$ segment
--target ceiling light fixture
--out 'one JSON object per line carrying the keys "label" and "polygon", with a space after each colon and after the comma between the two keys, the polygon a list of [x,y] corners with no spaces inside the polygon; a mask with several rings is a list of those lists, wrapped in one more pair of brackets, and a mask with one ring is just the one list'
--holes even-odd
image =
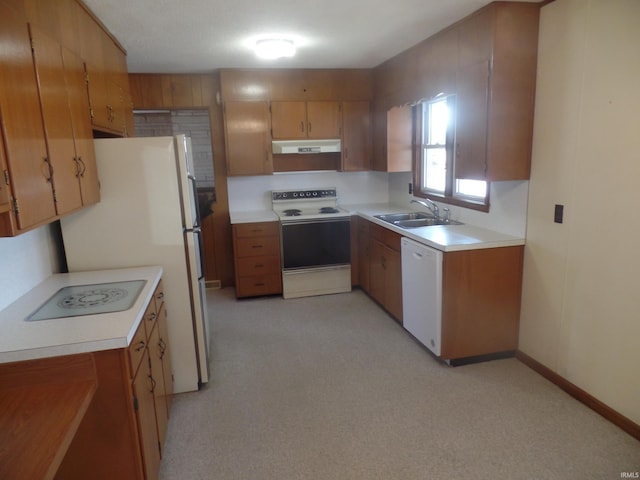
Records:
{"label": "ceiling light fixture", "polygon": [[275,59],[285,57],[291,57],[295,55],[296,49],[293,41],[288,39],[280,38],[264,38],[256,41],[255,48],[256,55],[261,58],[268,59]]}

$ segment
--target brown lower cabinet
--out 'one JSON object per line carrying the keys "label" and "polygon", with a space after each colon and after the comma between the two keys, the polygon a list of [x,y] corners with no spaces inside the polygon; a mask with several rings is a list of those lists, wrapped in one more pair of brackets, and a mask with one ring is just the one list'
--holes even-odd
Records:
{"label": "brown lower cabinet", "polygon": [[59,468],[55,478],[60,480],[91,479],[154,480],[158,478],[167,425],[173,383],[166,330],[166,310],[160,284],[146,310],[144,318],[128,348],[93,352],[98,380],[98,389]]}
{"label": "brown lower cabinet", "polygon": [[236,297],[247,297],[282,293],[281,257],[280,252],[280,231],[278,222],[256,222],[252,223],[235,224],[232,226],[234,251],[236,284]]}
{"label": "brown lower cabinet", "polygon": [[[441,359],[454,361],[513,351],[518,348],[519,321],[524,246],[506,247],[445,252],[443,258]],[[358,216],[358,235],[357,244],[358,271],[357,280],[360,287],[398,322],[402,324],[402,271],[400,243],[402,235]]]}
{"label": "brown lower cabinet", "polygon": [[524,247],[520,246],[445,252],[443,262],[442,338],[441,343],[441,358],[452,360],[512,351],[518,348],[519,325]]}
{"label": "brown lower cabinet", "polygon": [[365,250],[365,254],[359,253],[361,287],[397,321],[402,324],[402,280],[400,242],[402,236],[390,230],[360,218],[358,232],[359,236],[358,243],[361,250]]}

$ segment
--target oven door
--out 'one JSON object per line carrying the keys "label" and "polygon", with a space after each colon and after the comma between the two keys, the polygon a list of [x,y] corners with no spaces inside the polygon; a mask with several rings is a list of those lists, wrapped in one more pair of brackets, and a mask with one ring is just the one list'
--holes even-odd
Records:
{"label": "oven door", "polygon": [[284,221],[281,225],[282,233],[282,262],[284,271],[350,264],[350,217],[338,218]]}

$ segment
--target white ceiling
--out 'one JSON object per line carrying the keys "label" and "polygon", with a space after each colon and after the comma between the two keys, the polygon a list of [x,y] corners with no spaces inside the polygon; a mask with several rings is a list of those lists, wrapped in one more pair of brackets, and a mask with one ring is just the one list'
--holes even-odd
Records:
{"label": "white ceiling", "polygon": [[[129,71],[133,73],[205,73],[221,68],[370,68],[379,64],[487,4],[488,0],[274,0],[269,2],[252,0],[83,0],[127,50]],[[297,40],[298,52],[294,58],[267,61],[257,59],[249,47],[250,39],[263,34],[289,34]]]}

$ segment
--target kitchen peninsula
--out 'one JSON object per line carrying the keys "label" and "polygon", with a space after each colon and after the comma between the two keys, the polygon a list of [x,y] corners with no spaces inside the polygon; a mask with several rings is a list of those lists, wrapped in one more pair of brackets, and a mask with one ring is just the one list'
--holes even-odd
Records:
{"label": "kitchen peninsula", "polygon": [[[89,476],[93,478],[157,478],[170,408],[173,385],[161,266],[142,267],[53,275],[0,312],[0,325],[5,333],[0,340],[0,405],[16,405],[27,398],[31,409],[24,426],[15,426],[15,409],[3,408],[0,417],[0,431],[13,433],[0,436],[0,452],[12,452],[33,441],[41,446],[51,460],[41,467],[46,476],[38,474],[36,478],[79,478]],[[12,474],[29,472],[29,459],[18,456],[16,470],[3,471],[1,466],[13,463],[0,461],[0,473],[3,478],[17,478]],[[55,424],[56,431],[44,432],[38,428],[39,419],[46,419],[45,425]],[[66,308],[68,312],[79,309],[91,312],[84,315],[62,316]],[[111,305],[118,311],[96,313],[91,309]],[[24,437],[25,432],[34,432],[35,438]]]}

